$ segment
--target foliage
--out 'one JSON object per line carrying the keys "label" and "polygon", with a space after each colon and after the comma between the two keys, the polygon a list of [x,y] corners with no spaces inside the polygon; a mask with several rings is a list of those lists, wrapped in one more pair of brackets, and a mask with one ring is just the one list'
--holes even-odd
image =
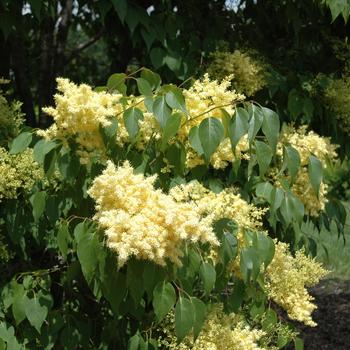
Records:
{"label": "foliage", "polygon": [[232,75],[231,80],[232,87],[239,92],[244,94],[247,96],[251,96],[264,87],[267,83],[267,66],[263,64],[260,60],[248,53],[235,50],[234,52],[216,51],[211,54],[212,61],[208,67],[208,72],[211,77],[220,80],[227,76]]}
{"label": "foliage", "polygon": [[[285,309],[291,319],[314,325],[310,314],[315,307],[306,288],[318,282],[326,272],[311,256],[316,254],[316,243],[300,230],[304,221],[313,222],[321,228],[334,222],[341,234],[346,216],[339,201],[326,199],[322,169],[337,156],[328,141],[313,133],[291,129],[289,138],[280,127],[280,117],[272,110],[244,100],[244,96],[229,89],[229,79],[219,82],[205,77],[186,89],[162,83],[159,75],[146,68],[130,74],[114,74],[109,78],[106,86],[93,90],[87,85],[77,85],[60,78],[54,106],[46,109],[55,121],[48,130],[23,130],[4,150],[4,159],[32,154],[42,176],[34,175],[29,186],[16,186],[16,199],[6,191],[0,209],[0,223],[5,245],[11,252],[7,265],[1,268],[0,346],[10,349],[64,348],[105,349],[151,349],[182,346],[185,350],[189,346],[222,349],[230,344],[232,348],[279,349],[294,341],[296,349],[300,349],[300,340],[286,318],[277,320],[276,305]],[[306,204],[294,193],[293,184],[303,170],[305,186],[324,204],[315,215],[310,217]]]}
{"label": "foliage", "polygon": [[6,84],[10,82],[5,80],[0,79],[0,147],[5,146],[8,141],[17,136],[24,121],[23,116],[21,112],[21,102],[16,101],[9,103],[6,98],[3,91],[1,89],[1,84]]}

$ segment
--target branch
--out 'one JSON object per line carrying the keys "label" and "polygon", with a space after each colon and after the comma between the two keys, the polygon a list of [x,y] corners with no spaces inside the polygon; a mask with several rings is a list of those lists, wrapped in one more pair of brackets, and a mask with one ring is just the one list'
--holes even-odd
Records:
{"label": "branch", "polygon": [[86,42],[82,44],[78,45],[78,47],[74,50],[71,53],[65,60],[65,64],[69,63],[72,59],[78,55],[79,55],[79,53],[92,45],[96,42],[101,38],[104,31],[102,29],[99,33]]}

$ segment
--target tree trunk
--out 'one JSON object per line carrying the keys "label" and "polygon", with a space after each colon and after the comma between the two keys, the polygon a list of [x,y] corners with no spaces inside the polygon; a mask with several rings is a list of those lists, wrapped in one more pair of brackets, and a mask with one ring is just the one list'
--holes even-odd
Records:
{"label": "tree trunk", "polygon": [[42,108],[49,105],[52,105],[53,101],[53,97],[55,78],[53,70],[54,48],[53,40],[54,28],[54,19],[51,17],[45,17],[41,24],[40,33],[40,46],[41,50],[39,62],[40,62],[38,82],[38,89],[39,121],[39,125],[42,127],[47,127],[50,122],[47,117],[42,111]]}
{"label": "tree trunk", "polygon": [[20,97],[20,99],[23,103],[23,111],[25,114],[27,125],[34,127],[36,127],[36,121],[34,109],[33,105],[32,94],[30,88],[29,73],[27,64],[28,60],[27,55],[25,48],[25,44],[23,41],[21,36],[15,34],[10,36],[8,40],[11,52],[11,65],[14,71],[15,78],[16,84]]}

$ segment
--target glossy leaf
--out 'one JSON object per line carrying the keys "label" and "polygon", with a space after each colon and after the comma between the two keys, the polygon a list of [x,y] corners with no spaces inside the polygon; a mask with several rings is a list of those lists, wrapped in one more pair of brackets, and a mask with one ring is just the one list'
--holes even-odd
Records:
{"label": "glossy leaf", "polygon": [[164,281],[160,281],[156,286],[153,292],[153,301],[152,301],[154,309],[158,322],[160,322],[165,316],[173,307],[175,303],[176,299],[176,295],[175,290],[171,283]]}
{"label": "glossy leaf", "polygon": [[232,149],[235,150],[236,146],[240,140],[248,131],[248,120],[249,116],[247,111],[240,107],[238,108],[237,108],[235,113],[231,121],[228,129],[228,133],[231,141]]}
{"label": "glossy leaf", "polygon": [[212,291],[212,290],[215,284],[216,277],[216,273],[215,269],[211,264],[204,262],[203,262],[200,267],[200,276],[203,282],[204,289],[207,295],[208,294]]}
{"label": "glossy leaf", "polygon": [[194,314],[194,319],[193,330],[194,340],[195,338],[196,340],[200,333],[202,328],[205,321],[206,313],[206,305],[199,299],[195,297],[191,297],[191,302],[193,306]]}
{"label": "glossy leaf", "polygon": [[278,139],[279,136],[280,124],[279,116],[273,111],[267,108],[263,107],[262,109],[263,113],[263,117],[262,130],[266,137],[271,148],[273,152],[275,152]]}
{"label": "glossy leaf", "polygon": [[244,248],[241,250],[240,259],[240,269],[245,282],[246,283],[250,282],[251,280],[255,281],[257,278],[259,274],[260,270],[260,262],[259,255],[256,249],[255,249],[251,247],[247,247],[249,248]]}
{"label": "glossy leaf", "polygon": [[135,107],[131,107],[131,108],[126,109],[124,113],[123,112],[123,117],[125,128],[126,128],[131,139],[132,140],[134,140],[137,135],[139,131],[139,121],[144,119],[143,118],[143,114],[141,110]]}
{"label": "glossy leaf", "polygon": [[222,124],[220,120],[216,118],[211,117],[203,120],[200,125],[198,130],[198,134],[203,150],[204,158],[208,164],[212,155],[216,150],[223,138],[224,134],[224,129]]}
{"label": "glossy leaf", "polygon": [[194,318],[194,309],[192,304],[190,300],[179,295],[179,298],[175,308],[175,331],[177,338],[178,344],[186,337],[193,327],[195,319]]}
{"label": "glossy leaf", "polygon": [[44,191],[38,191],[31,196],[30,199],[32,206],[32,211],[34,219],[36,222],[40,219],[44,212],[46,203],[46,192]]}
{"label": "glossy leaf", "polygon": [[173,113],[169,118],[166,123],[165,127],[163,131],[162,142],[162,147],[163,151],[165,149],[168,142],[171,138],[175,136],[179,129],[181,124],[182,116],[180,113]]}
{"label": "glossy leaf", "polygon": [[261,177],[263,177],[267,170],[271,162],[273,154],[270,146],[267,144],[263,142],[255,140],[256,152],[257,160],[259,167],[259,173]]}
{"label": "glossy leaf", "polygon": [[167,105],[166,101],[165,96],[157,96],[154,101],[153,106],[153,112],[155,116],[155,117],[162,129],[164,129],[169,118],[170,118],[171,114],[171,110],[169,106]]}
{"label": "glossy leaf", "polygon": [[148,81],[146,79],[142,78],[138,78],[137,81],[137,83],[138,89],[141,95],[148,96],[152,96],[153,92],[152,93],[152,88]]}
{"label": "glossy leaf", "polygon": [[192,148],[200,155],[202,155],[204,152],[199,136],[199,130],[197,126],[193,126],[195,127],[192,127],[189,133],[189,141]]}
{"label": "glossy leaf", "polygon": [[316,194],[319,195],[319,191],[320,187],[323,177],[323,169],[322,164],[318,158],[312,155],[309,157],[308,172],[311,184]]}
{"label": "glossy leaf", "polygon": [[23,152],[30,144],[32,140],[32,133],[30,132],[24,132],[20,134],[12,141],[9,153],[12,154],[17,154]]}
{"label": "glossy leaf", "polygon": [[187,114],[186,104],[185,103],[185,99],[182,93],[181,89],[180,89],[176,87],[172,87],[170,91],[166,94],[166,101],[169,106],[173,109],[176,109],[181,111],[186,114]]}
{"label": "glossy leaf", "polygon": [[260,129],[262,125],[264,116],[263,117],[263,112],[261,108],[253,104],[251,106],[251,115],[248,126],[248,140],[251,145],[253,141]]}

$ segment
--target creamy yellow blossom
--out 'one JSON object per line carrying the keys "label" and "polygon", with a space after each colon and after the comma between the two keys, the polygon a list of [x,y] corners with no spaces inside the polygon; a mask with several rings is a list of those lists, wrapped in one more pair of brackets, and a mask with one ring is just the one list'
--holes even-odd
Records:
{"label": "creamy yellow blossom", "polygon": [[170,314],[166,323],[161,330],[163,336],[158,340],[159,344],[164,346],[168,349],[189,350],[189,349],[196,350],[263,350],[263,348],[258,345],[259,340],[265,335],[264,331],[256,329],[252,329],[237,315],[233,314],[225,314],[222,309],[222,305],[213,305],[213,308],[208,315],[199,337],[194,343],[191,336],[187,336],[181,344],[177,344],[172,325],[174,320],[173,314]]}
{"label": "creamy yellow blossom", "polygon": [[311,314],[316,309],[316,305],[312,303],[313,297],[308,292],[306,287],[312,286],[318,283],[321,278],[325,276],[326,272],[319,263],[305,255],[303,251],[298,251],[294,258],[289,251],[287,243],[278,242],[275,246],[275,254],[273,259],[266,271],[266,287],[269,297],[286,310],[290,318],[304,323],[310,326],[316,326],[316,324],[312,319]]}
{"label": "creamy yellow blossom", "polygon": [[22,153],[13,155],[8,153],[5,148],[0,147],[0,202],[2,198],[16,198],[19,190],[29,191],[32,188],[36,181],[42,180],[44,176],[43,171],[33,159],[33,149],[27,149]]}
{"label": "creamy yellow blossom", "polygon": [[234,188],[227,188],[219,193],[215,193],[206,188],[197,181],[195,180],[186,184],[177,186],[171,189],[169,194],[178,202],[194,202],[200,215],[206,218],[206,221],[211,223],[222,218],[227,218],[236,222],[241,227],[255,229],[260,228],[262,224],[261,220],[267,209],[260,209],[242,199],[239,194],[237,194]]}
{"label": "creamy yellow blossom", "polygon": [[190,203],[178,203],[170,196],[165,194],[160,190],[154,189],[153,184],[156,177],[145,177],[141,174],[134,175],[132,166],[127,162],[117,168],[109,161],[106,168],[100,176],[95,179],[88,193],[96,202],[96,213],[95,218],[105,231],[108,240],[107,245],[118,253],[118,262],[121,267],[132,255],[139,259],[147,259],[161,265],[166,264],[166,258],[176,264],[180,264],[180,258],[183,254],[182,249],[182,242],[208,242],[213,245],[219,245],[212,228],[202,221],[196,207]]}
{"label": "creamy yellow blossom", "polygon": [[280,141],[278,145],[277,154],[282,155],[283,151],[283,145],[289,144],[296,149],[299,153],[301,161],[301,165],[304,166],[308,164],[309,158],[311,154],[315,155],[322,163],[325,168],[327,165],[327,159],[333,160],[337,157],[336,148],[338,147],[330,142],[330,138],[320,136],[314,132],[307,130],[307,125],[302,126],[297,129],[290,125],[286,126],[282,132]]}
{"label": "creamy yellow blossom", "polygon": [[[193,151],[188,141],[188,136],[192,127],[199,126],[203,119],[210,117],[214,117],[221,119],[223,116],[221,108],[224,108],[228,113],[233,114],[237,103],[244,100],[244,96],[229,89],[231,76],[226,77],[220,83],[216,80],[210,80],[208,74],[205,74],[203,78],[195,81],[191,88],[183,90],[184,95],[188,112],[188,119],[184,121],[178,133],[178,138],[185,144],[187,151],[187,155],[186,164],[188,168],[192,168],[196,166],[204,163],[203,159]],[[223,169],[236,158],[231,149],[230,139],[225,138],[218,147],[211,160],[213,167],[217,169]],[[247,150],[248,147],[247,138],[242,138],[237,147],[238,154],[242,151]]]}
{"label": "creamy yellow blossom", "polygon": [[[337,146],[332,144],[331,143],[329,138],[319,136],[319,135],[312,131],[307,131],[307,126],[303,126],[296,129],[291,125],[285,127],[283,131],[277,147],[277,155],[282,158],[284,145],[290,145],[296,149],[300,155],[301,165],[292,185],[292,191],[300,200],[303,203],[308,214],[312,216],[318,216],[320,211],[324,210],[325,205],[327,201],[327,192],[328,186],[323,182],[321,182],[319,193],[318,196],[311,185],[308,173],[309,156],[314,155],[321,161],[323,167],[326,168],[328,161],[334,161],[337,156],[336,150]],[[279,172],[275,169],[270,172],[275,173]],[[276,184],[279,185],[279,181],[275,178]]]}
{"label": "creamy yellow blossom", "polygon": [[267,84],[267,65],[263,63],[263,61],[254,57],[248,52],[244,52],[240,50],[235,50],[234,52],[222,51],[216,51],[211,54],[212,61],[208,68],[209,75],[217,79],[221,79],[226,76],[231,76],[231,82],[233,87],[238,91],[248,96],[254,95],[258,91],[262,89]]}
{"label": "creamy yellow blossom", "polygon": [[84,163],[88,162],[90,156],[95,154],[100,155],[104,148],[103,141],[99,131],[100,126],[105,127],[111,124],[110,118],[122,111],[122,106],[119,102],[121,95],[93,91],[91,87],[85,84],[77,85],[64,78],[57,78],[57,87],[58,93],[54,96],[56,108],[50,107],[42,109],[54,119],[54,124],[45,131],[39,129],[38,134],[48,139],[57,138],[66,141],[73,137],[79,148],[78,153],[81,157],[81,161]]}

